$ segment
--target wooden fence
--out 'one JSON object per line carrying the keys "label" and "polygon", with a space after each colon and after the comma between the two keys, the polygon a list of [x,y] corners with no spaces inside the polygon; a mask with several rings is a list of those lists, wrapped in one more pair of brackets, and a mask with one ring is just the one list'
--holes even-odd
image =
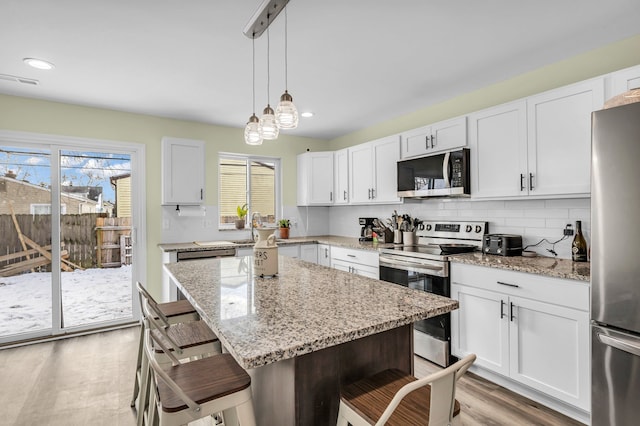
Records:
{"label": "wooden fence", "polygon": [[[125,236],[124,242],[130,241],[130,231],[131,222],[130,218],[106,218],[104,213],[96,214],[61,214],[61,241],[63,248],[68,254],[68,260],[84,268],[108,267],[121,266],[120,235]],[[38,215],[22,214],[15,217],[23,234],[41,246],[51,246],[51,215]],[[15,228],[11,215],[0,215],[0,257],[24,251]],[[1,262],[0,267],[8,266],[20,259]],[[130,263],[130,243],[125,253],[124,260],[128,258]],[[40,271],[50,271],[51,264],[36,269]],[[103,244],[97,243],[100,237]]]}

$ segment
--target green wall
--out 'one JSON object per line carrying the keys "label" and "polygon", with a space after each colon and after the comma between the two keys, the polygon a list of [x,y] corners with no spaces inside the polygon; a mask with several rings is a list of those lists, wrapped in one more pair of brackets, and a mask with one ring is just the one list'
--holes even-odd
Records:
{"label": "green wall", "polygon": [[58,103],[4,95],[0,95],[0,130],[17,131],[138,143],[146,145],[146,211],[147,251],[147,281],[153,294],[159,297],[161,285],[161,253],[157,246],[161,241],[162,229],[161,225],[162,211],[160,206],[161,194],[161,137],[166,136],[205,140],[207,156],[206,161],[207,173],[206,204],[217,205],[217,155],[219,151],[280,157],[282,161],[283,204],[296,205],[296,156],[308,148],[314,151],[326,150],[328,141],[282,135],[275,141],[265,142],[262,146],[252,147],[243,143],[243,129],[225,127],[123,112]]}
{"label": "green wall", "polygon": [[640,64],[640,35],[639,35],[567,59],[483,88],[416,111],[337,138],[330,141],[330,150],[336,150],[419,127],[518,99],[572,83],[577,82],[632,66]]}

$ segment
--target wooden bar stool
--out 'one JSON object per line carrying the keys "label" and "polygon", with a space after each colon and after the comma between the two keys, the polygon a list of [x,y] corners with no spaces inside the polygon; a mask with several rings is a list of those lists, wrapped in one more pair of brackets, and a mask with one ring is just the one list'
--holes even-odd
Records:
{"label": "wooden bar stool", "polygon": [[[237,363],[229,353],[182,363],[166,348],[161,340],[157,339],[151,331],[147,329],[145,347],[151,368],[151,386],[147,424],[163,426],[185,425],[190,422],[222,412],[225,426],[256,426],[252,401],[251,378]],[[152,355],[153,348],[158,346],[166,350],[166,355],[172,359],[174,365],[163,369]]]}
{"label": "wooden bar stool", "polygon": [[[199,320],[199,316],[197,312],[188,300],[181,300],[173,302],[162,303],[158,303],[147,291],[139,281],[136,285],[139,293],[149,301],[156,309],[160,314],[160,319],[167,324],[174,324]],[[142,363],[144,336],[144,328],[141,323],[141,328],[139,342],[139,348],[137,357],[136,370],[133,394],[130,407],[134,407],[140,391],[140,378]]]}
{"label": "wooden bar stool", "polygon": [[443,370],[421,379],[418,379],[399,370],[386,370],[347,386],[341,392],[337,426],[345,426],[349,423],[354,426],[366,425],[387,426],[421,425],[440,426],[460,424],[460,405],[455,399],[456,382],[466,371],[476,359],[476,354],[471,354]]}
{"label": "wooden bar stool", "polygon": [[[195,321],[170,325],[162,319],[162,314],[148,301],[140,291],[140,299],[143,317],[143,331],[148,331],[160,345],[151,348],[152,358],[160,365],[170,365],[174,359],[188,359],[200,358],[221,353],[221,345],[215,333],[202,321]],[[139,383],[137,419],[138,426],[145,424],[145,416],[148,406],[150,374],[149,358],[147,352],[144,349],[139,373],[135,374]]]}

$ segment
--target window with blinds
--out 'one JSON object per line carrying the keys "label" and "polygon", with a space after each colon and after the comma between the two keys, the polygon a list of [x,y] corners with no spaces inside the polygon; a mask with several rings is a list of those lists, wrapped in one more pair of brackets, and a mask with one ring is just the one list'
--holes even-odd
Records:
{"label": "window with blinds", "polygon": [[250,221],[253,213],[259,213],[261,217],[263,226],[276,226],[276,219],[279,215],[279,205],[280,159],[226,154],[220,154],[219,159],[219,225],[220,229],[234,228],[237,217],[237,207],[247,204],[249,209],[246,219],[246,227],[250,228]]}

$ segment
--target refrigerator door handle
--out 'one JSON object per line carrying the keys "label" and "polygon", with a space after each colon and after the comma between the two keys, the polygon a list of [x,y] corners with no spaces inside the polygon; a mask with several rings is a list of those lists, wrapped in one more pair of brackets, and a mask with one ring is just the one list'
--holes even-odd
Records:
{"label": "refrigerator door handle", "polygon": [[640,357],[640,345],[634,341],[630,339],[619,337],[614,337],[601,333],[597,334],[599,340],[604,344],[618,349]]}

